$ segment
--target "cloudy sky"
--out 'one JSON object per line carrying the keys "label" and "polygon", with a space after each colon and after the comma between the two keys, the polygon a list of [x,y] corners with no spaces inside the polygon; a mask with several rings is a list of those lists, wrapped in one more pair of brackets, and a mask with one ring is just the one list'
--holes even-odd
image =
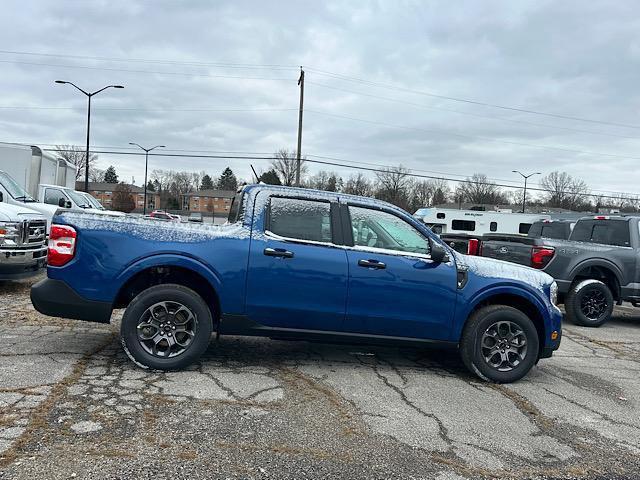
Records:
{"label": "cloudy sky", "polygon": [[[84,144],[86,125],[86,99],[70,86],[53,84],[56,79],[69,80],[90,91],[108,84],[124,84],[125,90],[107,90],[93,99],[91,144],[104,150],[128,151],[130,141],[146,145],[165,144],[171,152],[245,152],[259,156],[296,145],[299,64],[306,72],[303,154],[316,161],[326,156],[354,166],[403,165],[418,173],[461,178],[479,171],[500,182],[520,184],[512,170],[548,172],[561,169],[586,180],[594,191],[638,192],[640,69],[640,6],[634,1],[389,2],[309,2],[134,0],[84,1],[4,0],[0,41],[0,141],[39,144]],[[205,170],[216,176],[227,164],[241,177],[250,178],[250,163],[263,172],[269,161],[152,157],[150,168]],[[115,165],[121,179],[142,183],[145,162],[138,156],[100,154],[100,167]],[[309,170],[332,169],[346,177],[356,170],[315,164]]]}

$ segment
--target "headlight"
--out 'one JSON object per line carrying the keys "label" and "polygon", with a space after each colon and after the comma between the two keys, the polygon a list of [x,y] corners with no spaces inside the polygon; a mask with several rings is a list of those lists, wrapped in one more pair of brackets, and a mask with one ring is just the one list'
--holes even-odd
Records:
{"label": "headlight", "polygon": [[557,305],[558,301],[558,287],[556,282],[555,281],[551,284],[550,289],[550,300],[553,305]]}
{"label": "headlight", "polygon": [[15,245],[19,237],[19,232],[17,223],[12,223],[0,222],[0,246]]}

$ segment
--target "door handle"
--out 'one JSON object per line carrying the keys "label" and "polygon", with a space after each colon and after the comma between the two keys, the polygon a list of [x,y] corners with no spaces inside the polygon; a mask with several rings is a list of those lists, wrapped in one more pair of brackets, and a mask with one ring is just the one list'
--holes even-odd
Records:
{"label": "door handle", "polygon": [[284,249],[276,248],[265,248],[263,252],[266,256],[278,257],[285,258],[292,258],[294,257],[294,253],[290,251]]}
{"label": "door handle", "polygon": [[358,265],[362,267],[368,268],[379,269],[384,269],[386,268],[386,264],[378,261],[376,260],[369,260],[361,259],[358,261]]}

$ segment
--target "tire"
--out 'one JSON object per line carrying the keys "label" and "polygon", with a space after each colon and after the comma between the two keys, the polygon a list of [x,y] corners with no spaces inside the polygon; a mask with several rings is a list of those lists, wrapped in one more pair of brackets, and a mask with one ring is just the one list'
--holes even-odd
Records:
{"label": "tire", "polygon": [[129,358],[140,367],[162,370],[176,370],[184,368],[198,360],[208,347],[213,327],[212,315],[208,306],[196,292],[183,286],[174,284],[164,284],[148,288],[136,296],[125,310],[121,325],[121,343]]}
{"label": "tire", "polygon": [[[519,380],[527,374],[536,362],[539,354],[539,342],[538,333],[532,320],[519,310],[505,305],[490,305],[477,311],[469,318],[463,332],[459,347],[463,362],[468,369],[482,379],[488,381],[498,383],[509,383]],[[509,342],[508,338],[520,345],[500,343]],[[505,345],[507,349],[503,352],[499,345]]]}
{"label": "tire", "polygon": [[614,300],[613,295],[607,285],[598,280],[592,279],[586,279],[578,282],[572,285],[565,302],[566,317],[575,324],[587,327],[599,327],[608,321],[611,317],[614,305]]}

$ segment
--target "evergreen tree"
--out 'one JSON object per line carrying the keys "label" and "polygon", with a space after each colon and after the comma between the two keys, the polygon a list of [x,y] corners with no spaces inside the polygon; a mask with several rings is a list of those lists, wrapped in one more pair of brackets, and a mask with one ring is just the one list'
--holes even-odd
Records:
{"label": "evergreen tree", "polygon": [[104,182],[109,183],[117,184],[118,182],[118,176],[115,169],[111,164],[107,169],[104,174]]}
{"label": "evergreen tree", "polygon": [[218,189],[223,190],[232,191],[236,191],[238,186],[238,182],[235,175],[231,169],[228,167],[224,169],[218,183]]}
{"label": "evergreen tree", "polygon": [[154,184],[150,179],[147,184],[147,192],[155,192],[155,186]]}
{"label": "evergreen tree", "polygon": [[265,184],[276,185],[280,185],[282,184],[279,177],[277,173],[274,169],[270,169],[262,174],[259,179],[259,181],[265,183]]}
{"label": "evergreen tree", "polygon": [[214,184],[212,178],[207,174],[206,174],[202,177],[201,181],[200,190],[209,190],[214,188]]}

